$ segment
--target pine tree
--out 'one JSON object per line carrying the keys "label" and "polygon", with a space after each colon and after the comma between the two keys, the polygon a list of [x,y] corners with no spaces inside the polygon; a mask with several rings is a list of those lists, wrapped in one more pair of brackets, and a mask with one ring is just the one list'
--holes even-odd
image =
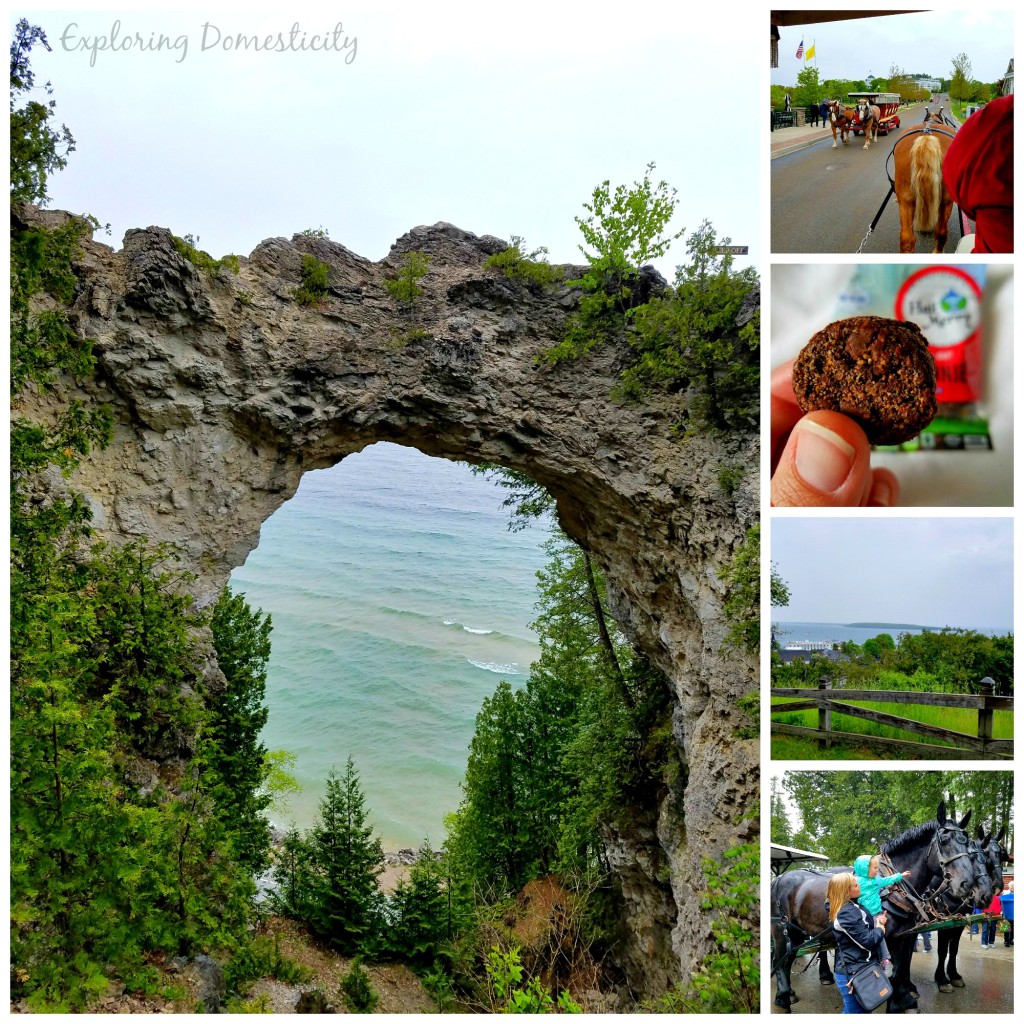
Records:
{"label": "pine tree", "polygon": [[454,927],[460,915],[460,908],[453,905],[453,894],[443,862],[438,859],[428,842],[424,842],[407,878],[399,881],[389,899],[388,915],[390,919],[388,946],[391,952],[415,964],[425,967],[431,966],[436,958],[443,943],[452,938]]}
{"label": "pine tree", "polygon": [[217,802],[231,826],[237,856],[253,875],[262,873],[270,864],[270,834],[265,812],[272,799],[266,787],[271,768],[267,749],[258,737],[270,714],[265,704],[267,669],[270,652],[271,618],[248,606],[243,595],[235,595],[226,587],[214,608],[211,625],[219,665],[226,679],[226,689],[207,696],[211,722],[208,734],[211,746],[210,763],[222,783],[217,793]]}
{"label": "pine tree", "polygon": [[380,841],[367,823],[368,813],[365,798],[353,760],[350,756],[340,778],[333,768],[328,776],[326,793],[320,804],[318,819],[307,835],[305,843],[309,860],[309,893],[305,903],[309,923],[314,930],[344,952],[354,952],[371,941],[380,924],[381,896],[377,880],[383,869],[383,852]]}

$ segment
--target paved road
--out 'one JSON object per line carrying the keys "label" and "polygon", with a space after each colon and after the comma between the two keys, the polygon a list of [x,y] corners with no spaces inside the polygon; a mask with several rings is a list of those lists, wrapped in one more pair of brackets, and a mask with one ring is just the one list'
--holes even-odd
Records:
{"label": "paved road", "polygon": [[[961,940],[957,963],[967,987],[955,990],[951,994],[939,993],[933,979],[936,964],[935,953],[916,953],[911,963],[911,977],[919,992],[919,1013],[974,1014],[1013,1013],[1013,965],[1014,947],[1004,948],[1000,935],[995,948],[982,950],[978,936],[973,936],[973,942],[965,932]],[[792,986],[801,999],[792,1006],[792,1014],[839,1014],[842,1008],[842,999],[835,986],[822,986],[819,981],[817,963],[801,974],[808,958],[797,958],[792,971]],[[784,1013],[782,1009],[772,1004],[772,1013]],[[773,981],[771,998],[774,999],[775,986]],[[875,1013],[885,1013],[883,1005]]]}
{"label": "paved road", "polygon": [[[890,186],[884,165],[899,135],[922,121],[923,106],[900,111],[901,129],[886,136],[880,135],[868,150],[863,150],[864,136],[850,136],[847,145],[833,150],[831,132],[822,132],[823,140],[801,151],[776,158],[771,163],[771,252],[776,253],[856,253]],[[899,217],[895,196],[890,198],[876,228],[861,250],[866,253],[899,254]],[[953,253],[961,236],[958,212],[954,206],[945,252]],[[934,243],[932,236],[918,235],[917,253],[930,253]]]}

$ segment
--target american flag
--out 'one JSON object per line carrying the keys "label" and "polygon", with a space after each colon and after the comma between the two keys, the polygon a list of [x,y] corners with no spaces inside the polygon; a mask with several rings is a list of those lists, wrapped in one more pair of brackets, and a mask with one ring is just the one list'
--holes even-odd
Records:
{"label": "american flag", "polygon": [[804,52],[804,47],[802,39],[801,41],[795,55],[797,59],[802,59]]}

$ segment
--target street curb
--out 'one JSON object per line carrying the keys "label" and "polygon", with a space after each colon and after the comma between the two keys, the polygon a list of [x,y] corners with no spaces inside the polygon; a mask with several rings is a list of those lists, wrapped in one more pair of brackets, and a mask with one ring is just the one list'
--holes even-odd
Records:
{"label": "street curb", "polygon": [[771,159],[773,160],[779,157],[817,145],[823,142],[827,141],[827,137],[819,139],[811,139],[800,142],[794,143],[771,153]]}

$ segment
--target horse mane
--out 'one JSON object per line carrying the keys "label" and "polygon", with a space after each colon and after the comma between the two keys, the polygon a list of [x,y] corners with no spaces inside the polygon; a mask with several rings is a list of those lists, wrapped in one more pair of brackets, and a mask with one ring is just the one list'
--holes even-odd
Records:
{"label": "horse mane", "polygon": [[913,826],[900,835],[883,843],[881,852],[888,856],[899,855],[921,845],[924,840],[930,841],[938,829],[938,822],[933,820],[920,825]]}

